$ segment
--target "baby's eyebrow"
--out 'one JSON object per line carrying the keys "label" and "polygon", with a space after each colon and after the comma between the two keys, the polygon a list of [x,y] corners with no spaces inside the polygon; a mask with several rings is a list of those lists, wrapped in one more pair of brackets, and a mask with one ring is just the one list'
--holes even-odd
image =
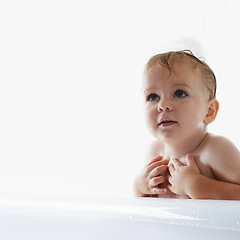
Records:
{"label": "baby's eyebrow", "polygon": [[184,83],[182,84],[177,84],[173,87],[177,88],[181,88],[181,87],[185,88],[192,89],[190,86]]}
{"label": "baby's eyebrow", "polygon": [[143,93],[146,94],[147,93],[156,91],[156,89],[154,88],[148,88],[144,90]]}

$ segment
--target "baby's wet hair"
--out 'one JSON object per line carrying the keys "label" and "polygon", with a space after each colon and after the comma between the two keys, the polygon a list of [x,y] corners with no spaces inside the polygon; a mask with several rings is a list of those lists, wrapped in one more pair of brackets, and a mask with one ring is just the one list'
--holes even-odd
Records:
{"label": "baby's wet hair", "polygon": [[202,60],[194,55],[190,50],[183,50],[179,51],[171,51],[159,54],[156,55],[151,58],[150,59],[145,66],[144,73],[145,75],[153,65],[156,65],[162,67],[166,67],[171,71],[169,72],[174,71],[173,68],[173,64],[177,62],[178,61],[187,60],[191,63],[193,67],[199,69],[202,75],[202,77],[204,84],[208,90],[209,92],[209,100],[214,99],[216,96],[216,78],[214,73],[210,67]]}

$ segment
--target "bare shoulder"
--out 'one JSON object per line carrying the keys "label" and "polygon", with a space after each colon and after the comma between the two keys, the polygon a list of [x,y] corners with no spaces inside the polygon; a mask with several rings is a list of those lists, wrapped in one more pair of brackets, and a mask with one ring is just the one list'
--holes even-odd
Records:
{"label": "bare shoulder", "polygon": [[208,150],[212,153],[216,153],[215,154],[219,153],[226,152],[234,154],[236,153],[237,155],[239,154],[239,150],[234,143],[227,138],[223,136],[215,135],[209,133],[208,136],[207,142],[206,142],[208,146]]}
{"label": "bare shoulder", "polygon": [[240,168],[240,154],[239,150],[235,144],[227,138],[226,137],[209,134],[207,141],[207,152],[209,165],[217,179],[224,181],[226,181],[240,184],[240,178],[239,174]]}
{"label": "bare shoulder", "polygon": [[156,141],[151,142],[147,148],[145,156],[145,161],[146,163],[150,161],[158,156],[163,152],[164,146],[162,142],[158,140],[154,140]]}

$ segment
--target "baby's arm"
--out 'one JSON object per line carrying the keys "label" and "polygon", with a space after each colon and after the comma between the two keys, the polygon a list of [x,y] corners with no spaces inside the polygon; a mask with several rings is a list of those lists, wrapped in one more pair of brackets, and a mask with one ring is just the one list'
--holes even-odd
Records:
{"label": "baby's arm", "polygon": [[194,199],[206,199],[225,200],[240,200],[240,185],[226,182],[224,182],[212,179],[202,175],[200,175],[194,179],[192,184],[192,188],[190,189],[189,196]]}
{"label": "baby's arm", "polygon": [[198,168],[192,155],[188,154],[187,157],[187,164],[185,167],[182,163],[175,159],[169,167],[170,175],[168,179],[170,183],[169,189],[173,192],[177,194],[185,194],[194,199],[210,199],[233,200],[240,200],[240,185],[232,183],[219,181],[212,179],[200,174]]}

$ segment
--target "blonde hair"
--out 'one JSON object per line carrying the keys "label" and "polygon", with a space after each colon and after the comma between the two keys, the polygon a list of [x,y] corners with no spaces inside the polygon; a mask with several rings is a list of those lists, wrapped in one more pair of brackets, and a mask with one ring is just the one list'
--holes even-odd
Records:
{"label": "blonde hair", "polygon": [[180,60],[188,60],[192,64],[194,68],[198,68],[202,74],[203,82],[210,93],[209,100],[214,99],[216,96],[216,78],[214,73],[210,67],[203,61],[198,58],[189,50],[185,50],[181,51],[172,51],[155,55],[149,60],[145,66],[144,73],[145,74],[147,73],[152,66],[156,64],[159,66],[167,67],[170,71],[174,71],[172,67],[174,63]]}

